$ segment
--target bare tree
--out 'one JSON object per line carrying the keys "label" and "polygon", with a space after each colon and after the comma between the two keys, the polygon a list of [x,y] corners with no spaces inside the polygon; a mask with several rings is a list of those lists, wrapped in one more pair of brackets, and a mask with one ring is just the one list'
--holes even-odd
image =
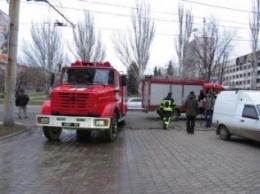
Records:
{"label": "bare tree", "polygon": [[[150,13],[150,4],[146,4],[145,2],[139,3],[141,2],[136,2],[136,7],[132,9],[132,19],[131,17],[132,29],[128,30],[134,33],[125,35],[119,32],[113,36],[114,48],[119,59],[127,68],[131,67],[131,64],[134,63],[138,66],[138,75],[134,75],[138,86],[140,86],[140,82],[143,76],[147,66],[150,56],[150,50],[151,44],[154,38],[155,29],[154,22],[151,18]],[[140,92],[140,88],[138,88],[139,94]]]}
{"label": "bare tree", "polygon": [[100,32],[95,33],[94,24],[94,19],[88,11],[84,11],[84,21],[82,22],[78,22],[77,27],[73,29],[73,41],[74,45],[70,50],[75,57],[76,58],[83,61],[89,61],[93,62],[98,61],[98,62],[103,61],[106,55],[104,45],[100,42],[102,42],[101,39]]}
{"label": "bare tree", "polygon": [[227,57],[232,50],[232,41],[235,36],[235,32],[231,31],[228,31],[224,29],[221,31],[219,28],[218,23],[213,17],[208,23],[204,22],[203,28],[195,35],[195,39],[191,45],[194,53],[195,60],[193,61],[196,65],[198,67],[200,76],[208,81],[208,82],[213,81],[213,78],[218,67],[222,64],[226,64]]}
{"label": "bare tree", "polygon": [[30,31],[31,33],[31,40],[23,40],[21,48],[22,54],[22,59],[23,63],[29,66],[33,66],[40,67],[44,70],[44,83],[46,87],[46,92],[48,92],[51,84],[50,82],[52,73],[54,73],[57,69],[58,64],[62,64],[64,59],[64,54],[65,56],[63,45],[61,33],[57,31],[56,27],[49,21],[42,24],[32,22]]}
{"label": "bare tree", "polygon": [[228,53],[224,53],[223,57],[221,57],[221,61],[220,62],[216,67],[217,67],[215,76],[218,80],[219,84],[222,84],[225,80],[224,81],[225,70],[227,69],[228,57]]}
{"label": "bare tree", "polygon": [[258,41],[259,37],[260,23],[260,0],[253,0],[252,3],[252,16],[249,23],[251,34],[251,45],[253,58],[252,63],[251,83],[251,89],[255,90],[256,88],[257,67],[258,61],[257,52],[259,48]]}
{"label": "bare tree", "polygon": [[186,11],[184,9],[180,4],[178,9],[179,25],[179,34],[176,40],[175,41],[175,45],[177,54],[179,61],[179,71],[178,73],[181,78],[183,77],[183,69],[184,53],[185,53],[184,50],[186,47],[190,38],[192,31],[193,21],[193,17],[190,10]]}
{"label": "bare tree", "polygon": [[136,81],[136,76],[138,73],[138,68],[136,64],[134,63],[133,62],[127,70],[128,78],[127,89],[128,95],[138,95],[139,91],[138,93],[138,88],[139,88],[137,84],[139,84]]}

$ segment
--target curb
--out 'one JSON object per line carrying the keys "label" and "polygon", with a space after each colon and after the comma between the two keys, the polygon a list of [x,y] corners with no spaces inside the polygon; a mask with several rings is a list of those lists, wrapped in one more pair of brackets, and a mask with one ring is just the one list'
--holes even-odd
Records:
{"label": "curb", "polygon": [[17,135],[25,132],[31,129],[30,128],[30,127],[26,127],[26,126],[21,124],[22,123],[16,123],[16,122],[14,123],[20,125],[25,126],[26,128],[18,132],[14,133],[1,137],[0,136],[0,140],[6,139]]}

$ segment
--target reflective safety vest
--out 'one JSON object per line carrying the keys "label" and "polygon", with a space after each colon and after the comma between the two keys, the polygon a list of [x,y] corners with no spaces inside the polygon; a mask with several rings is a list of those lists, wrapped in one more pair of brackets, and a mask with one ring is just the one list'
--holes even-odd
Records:
{"label": "reflective safety vest", "polygon": [[164,110],[162,111],[173,111],[173,107],[174,108],[176,103],[172,100],[166,99],[165,98],[162,102],[160,107]]}

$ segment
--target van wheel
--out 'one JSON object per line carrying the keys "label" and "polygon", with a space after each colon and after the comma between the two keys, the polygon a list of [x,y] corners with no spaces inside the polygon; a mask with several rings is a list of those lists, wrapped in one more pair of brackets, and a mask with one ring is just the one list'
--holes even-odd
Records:
{"label": "van wheel", "polygon": [[60,136],[62,132],[62,128],[58,127],[43,127],[43,132],[46,138],[50,140],[55,140],[59,139]]}
{"label": "van wheel", "polygon": [[228,131],[228,129],[224,126],[220,126],[219,129],[219,137],[223,140],[230,140],[231,135],[230,134]]}

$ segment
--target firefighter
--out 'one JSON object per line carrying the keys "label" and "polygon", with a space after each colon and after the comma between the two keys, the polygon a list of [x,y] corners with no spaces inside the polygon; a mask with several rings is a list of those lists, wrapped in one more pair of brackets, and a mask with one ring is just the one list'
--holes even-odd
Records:
{"label": "firefighter", "polygon": [[162,114],[163,112],[162,117],[163,121],[164,129],[167,129],[169,125],[171,116],[176,103],[175,102],[173,98],[172,99],[172,94],[170,91],[167,96],[168,97],[165,97],[161,103],[160,107]]}

